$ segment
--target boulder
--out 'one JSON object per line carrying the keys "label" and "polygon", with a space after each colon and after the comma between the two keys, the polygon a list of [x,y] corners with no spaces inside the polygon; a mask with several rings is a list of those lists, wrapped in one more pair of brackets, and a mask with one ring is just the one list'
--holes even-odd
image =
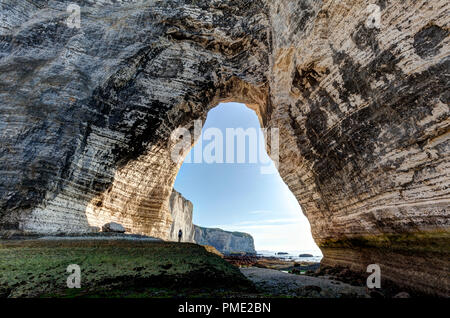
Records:
{"label": "boulder", "polygon": [[125,233],[126,232],[125,228],[120,224],[113,222],[109,222],[111,223],[105,223],[107,224],[103,225],[102,230],[104,232]]}

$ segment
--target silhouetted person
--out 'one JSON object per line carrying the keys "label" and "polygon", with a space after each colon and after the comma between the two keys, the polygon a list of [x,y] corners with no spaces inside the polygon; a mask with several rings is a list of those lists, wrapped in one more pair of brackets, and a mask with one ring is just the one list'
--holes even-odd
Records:
{"label": "silhouetted person", "polygon": [[181,242],[182,234],[183,234],[181,228],[178,233],[178,242]]}

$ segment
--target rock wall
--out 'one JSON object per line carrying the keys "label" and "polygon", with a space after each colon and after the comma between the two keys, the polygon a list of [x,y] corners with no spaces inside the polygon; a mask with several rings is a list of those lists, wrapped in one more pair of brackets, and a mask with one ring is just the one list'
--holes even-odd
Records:
{"label": "rock wall", "polygon": [[188,1],[101,1],[85,1],[82,6],[81,29],[69,28],[66,23],[68,1],[1,1],[0,51],[1,113],[1,153],[0,216],[2,229],[49,233],[91,231],[91,227],[99,227],[108,222],[122,223],[128,231],[168,239],[172,223],[168,203],[176,174],[183,161],[173,162],[170,157],[170,133],[177,127],[192,125],[194,119],[205,119],[208,110],[229,97],[253,105],[265,105],[266,94],[260,88],[251,88],[254,83],[264,87],[264,71],[268,65],[268,22],[261,3],[248,1],[243,11],[235,3],[202,1],[192,4]]}
{"label": "rock wall", "polygon": [[197,244],[205,245],[209,245],[214,247],[220,252],[224,254],[239,253],[256,254],[253,237],[247,233],[237,232],[233,232],[225,231],[221,229],[213,228],[208,228],[202,227],[195,225],[195,234],[194,239]]}
{"label": "rock wall", "polygon": [[[0,231],[53,233],[62,232],[87,232],[108,222],[122,223],[128,231],[169,239],[172,220],[169,206],[174,180],[183,158],[172,162],[170,154],[176,143],[169,135],[178,127],[192,128],[194,119],[204,120],[208,111],[220,102],[233,101],[245,103],[257,113],[263,126],[280,130],[280,174],[300,203],[311,224],[313,235],[323,252],[325,265],[346,265],[363,272],[369,263],[380,263],[384,277],[405,286],[440,295],[449,295],[450,242],[449,193],[449,14],[450,4],[445,0],[364,0],[328,1],[252,0],[82,1],[81,28],[70,28],[67,24],[69,1],[5,0],[0,5]],[[369,6],[375,4],[380,10],[380,24],[375,27],[366,26],[374,23]],[[428,267],[420,266],[427,259]]]}
{"label": "rock wall", "polygon": [[[449,3],[445,1],[294,1],[282,0],[271,3],[270,11],[272,32],[271,79],[270,91],[272,103],[275,107],[268,124],[281,129],[281,155],[280,174],[299,201],[310,222],[313,235],[324,255],[323,264],[348,266],[357,271],[364,273],[368,264],[380,264],[383,279],[441,295],[450,295],[449,264],[449,186],[450,181],[449,104],[449,42]],[[371,14],[367,11],[369,3],[378,5],[381,14],[379,28],[368,28],[367,22]]]}
{"label": "rock wall", "polygon": [[183,234],[181,241],[184,242],[190,242],[195,243],[194,238],[195,232],[193,222],[193,204],[189,201],[184,198],[180,193],[175,190],[174,189],[170,197],[169,205],[169,209],[173,220],[170,230],[169,240],[174,241],[178,241],[178,233],[181,228]]}

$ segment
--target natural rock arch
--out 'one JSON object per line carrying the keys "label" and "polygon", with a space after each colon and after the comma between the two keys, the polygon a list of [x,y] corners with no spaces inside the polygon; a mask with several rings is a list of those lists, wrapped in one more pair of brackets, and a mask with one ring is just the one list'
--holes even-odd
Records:
{"label": "natural rock arch", "polygon": [[[251,105],[257,110],[264,127],[280,128],[280,174],[299,201],[311,224],[313,236],[324,253],[324,264],[349,266],[361,272],[369,263],[380,263],[384,277],[407,286],[442,295],[448,294],[449,198],[449,114],[448,1],[435,1],[432,6],[426,1],[349,1],[191,0],[110,2],[83,1],[80,30],[66,26],[68,0],[43,3],[36,1],[6,1],[1,4],[2,24],[0,28],[0,82],[1,142],[0,226],[2,230],[48,233],[86,231],[107,221],[118,221],[134,232],[165,237],[171,224],[166,204],[179,166],[170,160],[169,134],[178,127],[190,125],[194,119],[204,119],[208,110],[220,102],[231,99]],[[381,8],[382,22],[380,29],[366,27],[367,8],[373,2]]]}

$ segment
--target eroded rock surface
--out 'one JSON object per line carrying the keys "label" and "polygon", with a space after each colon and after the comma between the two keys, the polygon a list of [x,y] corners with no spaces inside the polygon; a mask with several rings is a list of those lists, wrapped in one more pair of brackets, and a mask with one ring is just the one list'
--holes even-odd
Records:
{"label": "eroded rock surface", "polygon": [[125,233],[126,231],[124,227],[120,224],[113,222],[111,222],[104,225],[103,224],[102,231],[105,232],[110,232],[121,233]]}
{"label": "eroded rock surface", "polygon": [[[324,254],[323,264],[348,266],[362,272],[369,263],[380,263],[384,278],[437,295],[449,295],[449,201],[449,3],[445,0],[364,0],[330,1],[251,0],[81,1],[81,28],[68,28],[68,1],[7,0],[0,3],[0,223],[2,231],[50,233],[88,232],[109,222],[121,223],[129,232],[169,239],[172,221],[169,202],[175,177],[182,161],[173,162],[169,155],[175,143],[169,136],[178,127],[192,127],[194,118],[204,120],[209,109],[224,101],[243,102],[256,111],[264,127],[280,128],[280,174],[299,201],[311,224],[313,235]],[[382,13],[379,27],[368,28],[366,21],[372,18],[367,8],[370,4],[376,4]]]}
{"label": "eroded rock surface", "polygon": [[2,1],[1,6],[0,71],[2,115],[1,130],[1,214],[2,228],[36,232],[91,231],[90,226],[100,227],[105,223],[113,221],[121,224],[130,232],[168,238],[171,224],[168,206],[174,180],[182,161],[173,162],[170,157],[169,135],[177,127],[192,125],[194,119],[205,119],[208,110],[229,97],[262,108],[267,98],[264,72],[268,69],[269,45],[267,6],[259,1],[204,1],[116,1],[83,1],[80,30],[66,26],[68,1]]}
{"label": "eroded rock surface", "polygon": [[183,197],[180,193],[175,190],[171,193],[169,204],[169,208],[173,221],[170,229],[170,233],[169,240],[174,241],[178,241],[178,233],[181,228],[182,231],[182,236],[181,241],[195,243],[194,239],[195,231],[193,221],[193,204],[188,200]]}
{"label": "eroded rock surface", "polygon": [[220,252],[224,254],[241,253],[252,254],[256,254],[253,237],[246,233],[225,231],[221,229],[215,228],[207,228],[194,225],[195,231],[194,239],[197,244],[214,246],[212,247],[216,248]]}

